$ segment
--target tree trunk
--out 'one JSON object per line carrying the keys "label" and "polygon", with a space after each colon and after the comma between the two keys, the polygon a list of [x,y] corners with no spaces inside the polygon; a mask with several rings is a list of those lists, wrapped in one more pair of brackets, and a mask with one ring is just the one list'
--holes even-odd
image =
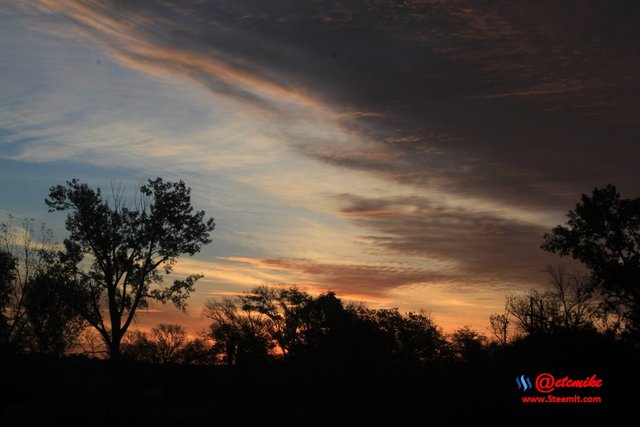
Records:
{"label": "tree trunk", "polygon": [[121,352],[121,337],[114,334],[111,343],[109,347],[109,352],[110,360],[114,362],[116,362],[120,360]]}

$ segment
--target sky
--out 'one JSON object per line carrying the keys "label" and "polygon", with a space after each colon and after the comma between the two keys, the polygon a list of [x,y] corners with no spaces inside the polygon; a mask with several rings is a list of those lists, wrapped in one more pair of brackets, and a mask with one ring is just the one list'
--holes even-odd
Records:
{"label": "sky", "polygon": [[467,325],[485,333],[490,313],[503,312],[505,295],[547,286],[546,266],[571,262],[540,250],[543,234],[564,220],[582,194],[613,182],[626,198],[640,195],[640,4],[634,1],[464,1],[450,0],[271,1],[251,0],[207,1],[65,0],[0,2],[0,212],[47,223],[60,241],[65,237],[64,214],[48,214],[44,201],[50,187],[74,177],[105,190],[115,181],[133,189],[147,178],[182,179],[192,188],[193,205],[215,218],[214,242],[192,258],[182,258],[175,274],[204,273],[185,314],[159,304],[138,316],[139,328],[169,322],[185,324],[194,333],[207,326],[200,313],[204,300],[237,294],[256,285],[297,285],[315,295],[330,290],[346,301],[363,301],[373,308],[389,307],[429,313],[446,332]]}

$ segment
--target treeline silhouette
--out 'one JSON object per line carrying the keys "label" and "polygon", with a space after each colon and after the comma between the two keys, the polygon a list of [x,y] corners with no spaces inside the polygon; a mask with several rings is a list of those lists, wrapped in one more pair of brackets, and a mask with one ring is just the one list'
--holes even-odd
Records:
{"label": "treeline silhouette", "polygon": [[[585,265],[585,272],[573,273],[549,267],[550,284],[523,294],[506,295],[504,311],[490,316],[490,337],[467,326],[447,334],[426,313],[370,308],[359,302],[344,303],[333,291],[314,296],[295,286],[257,286],[234,297],[208,300],[203,313],[210,321],[209,329],[193,339],[181,325],[161,324],[147,332],[130,328],[138,310],[155,301],[183,308],[200,275],[191,275],[167,285],[163,280],[181,255],[193,255],[209,242],[214,223],[192,207],[189,187],[157,178],[142,186],[136,196],[128,196],[124,188],[113,187],[109,197],[75,180],[51,188],[47,203],[51,211],[69,211],[66,224],[69,235],[61,247],[44,226],[38,236],[32,221],[25,221],[17,228],[10,217],[0,227],[0,376],[3,425],[90,423],[103,426],[121,422],[163,425],[249,425],[275,423],[282,425],[373,424],[428,424],[434,413],[456,426],[472,416],[491,420],[561,416],[591,420],[622,415],[634,402],[634,395],[627,393],[630,384],[637,383],[639,347],[640,199],[622,199],[613,185],[584,196],[568,216],[567,224],[553,229],[542,241],[545,250],[573,256]],[[597,391],[604,402],[590,405],[525,405],[520,399],[524,392],[516,378],[548,372],[575,378],[597,375],[605,384]]]}
{"label": "treeline silhouette", "polygon": [[234,298],[208,301],[203,313],[211,320],[209,332],[194,340],[187,340],[185,329],[179,325],[162,324],[147,333],[136,331],[123,344],[122,359],[141,362],[224,365],[229,366],[255,366],[278,362],[319,362],[326,364],[437,366],[453,362],[475,363],[481,360],[483,351],[489,348],[486,337],[466,327],[448,336],[424,313],[402,313],[396,309],[370,309],[361,304],[344,304],[332,291],[314,297],[296,287],[274,287],[259,286]]}

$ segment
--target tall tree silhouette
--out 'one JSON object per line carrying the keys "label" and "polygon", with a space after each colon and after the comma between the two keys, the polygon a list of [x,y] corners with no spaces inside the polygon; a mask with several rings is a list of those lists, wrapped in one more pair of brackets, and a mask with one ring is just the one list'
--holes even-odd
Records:
{"label": "tall tree silhouette", "polygon": [[74,280],[73,286],[67,287],[68,295],[81,295],[82,304],[76,302],[75,309],[99,332],[108,347],[111,359],[117,360],[120,355],[120,342],[135,316],[137,309],[148,305],[149,301],[171,302],[180,309],[185,309],[187,299],[200,275],[190,275],[183,280],[176,280],[169,286],[163,285],[163,273],[170,274],[178,258],[184,254],[193,255],[211,241],[210,234],[214,227],[213,219],[205,220],[205,211],[194,211],[190,197],[190,189],[182,182],[164,182],[160,177],[141,186],[138,196],[129,204],[126,199],[123,188],[113,187],[111,200],[105,200],[99,189],[95,190],[75,179],[61,185],[51,187],[49,196],[45,201],[51,211],[69,211],[65,225],[70,234],[64,241],[66,252],[60,259]]}
{"label": "tall tree silhouette", "polygon": [[583,263],[590,270],[609,302],[619,308],[626,319],[630,330],[637,339],[640,333],[640,198],[624,199],[613,185],[608,185],[604,188],[594,190],[591,196],[583,195],[576,207],[567,214],[568,220],[566,224],[557,226],[544,236],[543,249],[563,256],[570,255]]}

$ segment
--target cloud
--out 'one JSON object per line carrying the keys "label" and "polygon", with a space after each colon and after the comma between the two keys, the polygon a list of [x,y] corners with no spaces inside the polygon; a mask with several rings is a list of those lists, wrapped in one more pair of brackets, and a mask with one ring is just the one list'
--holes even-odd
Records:
{"label": "cloud", "polygon": [[226,259],[230,261],[250,264],[261,270],[266,270],[292,273],[289,277],[293,284],[298,284],[313,287],[317,290],[332,290],[337,292],[339,296],[356,297],[366,300],[371,298],[378,299],[385,296],[389,290],[400,287],[418,284],[427,284],[431,282],[442,282],[451,281],[453,277],[405,265],[377,265],[324,263],[308,259],[260,259],[232,257]]}
{"label": "cloud", "polygon": [[543,266],[556,261],[555,258],[537,249],[546,230],[544,226],[519,219],[506,214],[456,206],[443,205],[423,197],[364,198],[344,193],[341,197],[345,205],[341,212],[348,220],[371,232],[365,237],[382,250],[406,256],[417,256],[425,259],[449,263],[447,268],[458,272],[457,282],[465,282],[469,284],[524,284],[536,277]]}

